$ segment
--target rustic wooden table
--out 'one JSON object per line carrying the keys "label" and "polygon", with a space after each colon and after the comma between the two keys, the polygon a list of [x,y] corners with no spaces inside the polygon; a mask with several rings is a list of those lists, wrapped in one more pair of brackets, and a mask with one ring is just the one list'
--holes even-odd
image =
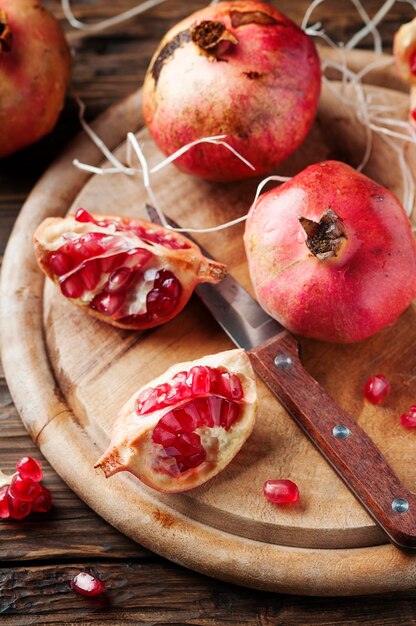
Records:
{"label": "rustic wooden table", "polygon": [[[53,493],[54,508],[48,516],[0,524],[0,610],[4,624],[65,624],[70,623],[125,624],[272,625],[373,624],[377,626],[416,623],[416,590],[378,596],[330,599],[271,594],[244,589],[201,576],[169,562],[133,543],[99,518],[78,499],[44,460],[45,483]],[[96,34],[86,35],[65,24],[67,34],[75,53],[72,86],[87,105],[88,117],[92,118],[140,85],[151,55],[161,37],[170,26],[205,3],[200,0],[168,0],[166,3],[120,26]],[[3,253],[15,219],[32,186],[69,139],[79,130],[76,105],[69,97],[58,125],[52,134],[36,145],[0,162],[0,252]],[[23,428],[3,377],[0,382],[0,467],[7,471],[12,470],[17,458],[26,454],[42,457]],[[360,19],[352,4],[339,0],[329,0],[316,10],[316,16],[336,40],[347,40],[359,27]],[[108,590],[105,596],[89,600],[70,591],[69,581],[74,574],[86,568],[106,580]],[[133,6],[130,0],[76,2],[74,11],[80,19],[100,19]],[[398,1],[385,19],[382,30],[386,50],[390,50],[394,32],[400,23],[415,15],[409,4]],[[299,23],[309,3],[305,0],[282,0],[273,3]],[[364,0],[363,4],[371,15],[381,7],[381,0]],[[62,20],[63,16],[57,0],[45,0],[45,4]],[[372,42],[368,39],[364,42],[369,48]]]}

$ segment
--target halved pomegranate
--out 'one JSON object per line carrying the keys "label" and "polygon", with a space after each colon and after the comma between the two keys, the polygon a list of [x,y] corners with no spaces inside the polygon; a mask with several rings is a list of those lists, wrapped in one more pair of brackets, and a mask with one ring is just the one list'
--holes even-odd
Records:
{"label": "halved pomegranate", "polygon": [[170,320],[181,311],[189,299],[195,286],[201,282],[218,282],[225,276],[225,266],[204,257],[197,246],[182,235],[139,219],[114,216],[92,215],[80,208],[76,214],[61,218],[48,218],[39,226],[34,235],[34,243],[37,260],[44,273],[60,287],[62,294],[88,313],[117,327],[131,329],[142,329],[154,327]]}
{"label": "halved pomegranate", "polygon": [[254,423],[257,406],[256,388],[253,371],[248,357],[243,350],[232,350],[174,366],[134,394],[123,407],[114,425],[110,446],[94,467],[102,469],[107,478],[121,471],[129,471],[149,486],[163,492],[180,492],[199,486],[222,470],[234,457],[251,433]]}

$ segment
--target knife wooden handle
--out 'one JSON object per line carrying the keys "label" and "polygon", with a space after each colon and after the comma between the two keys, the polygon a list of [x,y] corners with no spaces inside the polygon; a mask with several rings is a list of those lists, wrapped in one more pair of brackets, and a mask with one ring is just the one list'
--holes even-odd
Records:
{"label": "knife wooden handle", "polygon": [[384,530],[395,545],[402,548],[416,548],[416,496],[403,487],[400,481],[377,447],[358,424],[337,404],[304,368],[300,360],[297,341],[286,331],[275,338],[261,345],[248,353],[255,370],[336,471],[374,519]]}

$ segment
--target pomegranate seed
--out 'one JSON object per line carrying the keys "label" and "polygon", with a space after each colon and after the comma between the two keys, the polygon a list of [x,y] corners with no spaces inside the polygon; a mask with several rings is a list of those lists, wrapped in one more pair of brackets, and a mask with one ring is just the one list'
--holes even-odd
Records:
{"label": "pomegranate seed", "polygon": [[41,482],[43,475],[42,470],[42,466],[41,462],[29,456],[25,456],[20,458],[16,466],[16,470],[20,475],[22,477],[28,478],[35,482]]}
{"label": "pomegranate seed", "polygon": [[364,395],[367,400],[372,403],[376,405],[380,404],[385,396],[387,396],[390,392],[390,384],[387,379],[383,374],[377,374],[367,380],[364,386]]}
{"label": "pomegranate seed", "polygon": [[290,480],[266,480],[263,486],[263,492],[266,499],[275,504],[284,504],[297,502],[299,498],[299,491],[297,485]]}
{"label": "pomegranate seed", "polygon": [[57,276],[61,276],[66,274],[72,270],[75,266],[75,262],[69,255],[59,250],[52,253],[49,258],[49,266],[53,274]]}
{"label": "pomegranate seed", "polygon": [[33,512],[43,512],[41,513],[47,512],[51,509],[52,503],[52,497],[50,492],[45,486],[41,486],[41,491],[37,498],[32,502],[32,506],[31,508]]}
{"label": "pomegranate seed", "polygon": [[10,517],[10,514],[8,502],[8,488],[9,487],[5,486],[0,489],[0,519],[6,519]]}
{"label": "pomegranate seed", "polygon": [[82,595],[91,597],[99,595],[103,593],[105,589],[105,584],[103,581],[87,572],[81,572],[75,576],[71,582],[71,588],[78,593]]}
{"label": "pomegranate seed", "polygon": [[113,272],[110,276],[107,284],[106,288],[109,293],[116,293],[123,290],[128,288],[131,279],[133,274],[133,269],[126,267],[121,267]]}
{"label": "pomegranate seed", "polygon": [[62,294],[66,297],[71,298],[78,298],[82,295],[84,291],[84,287],[83,283],[80,278],[77,274],[73,274],[60,284]]}
{"label": "pomegranate seed", "polygon": [[123,292],[114,294],[106,293],[102,293],[95,297],[91,304],[91,308],[105,315],[112,316],[120,310],[124,303],[127,295]]}
{"label": "pomegranate seed", "polygon": [[208,393],[210,389],[210,377],[208,368],[203,366],[196,366],[190,369],[189,375],[186,380],[187,386],[191,388],[193,395],[202,395]]}
{"label": "pomegranate seed", "polygon": [[415,120],[416,122],[416,108],[411,111],[411,115],[414,121]]}
{"label": "pomegranate seed", "polygon": [[408,413],[400,415],[400,419],[401,425],[407,428],[416,428],[416,405],[413,405],[409,408]]}
{"label": "pomegranate seed", "polygon": [[105,251],[109,236],[103,233],[90,232],[83,235],[72,244],[72,252],[77,259],[81,261],[101,254]]}
{"label": "pomegranate seed", "polygon": [[81,280],[85,288],[90,291],[94,290],[97,286],[100,280],[101,274],[101,269],[99,261],[94,259],[84,263],[83,264],[80,269],[77,273],[77,275]]}
{"label": "pomegranate seed", "polygon": [[22,502],[31,502],[39,496],[41,492],[41,487],[38,483],[33,481],[29,478],[23,477],[18,474],[12,477],[11,483],[9,487],[9,494],[14,498]]}
{"label": "pomegranate seed", "polygon": [[12,519],[19,520],[24,518],[30,513],[31,507],[31,502],[23,501],[12,496],[9,489],[8,491],[7,497],[10,516]]}
{"label": "pomegranate seed", "polygon": [[[165,455],[171,459],[175,459],[177,470],[184,472],[191,468],[196,467],[206,459],[206,453],[202,445],[199,434],[194,431],[204,425],[209,427],[220,426],[228,430],[238,418],[240,413],[240,405],[216,396],[212,396],[208,398],[199,398],[192,401],[179,408],[173,409],[164,415],[157,424],[152,433],[152,442],[163,446]],[[166,464],[165,471],[172,473],[172,464]],[[164,466],[164,459],[160,458],[160,464]]]}
{"label": "pomegranate seed", "polygon": [[79,222],[85,223],[86,222],[91,222],[95,223],[95,221],[92,215],[85,210],[81,208],[80,207],[75,214],[75,220]]}
{"label": "pomegranate seed", "polygon": [[116,270],[121,267],[124,263],[126,259],[126,253],[120,253],[105,257],[100,259],[102,271],[105,273],[110,273]]}
{"label": "pomegranate seed", "polygon": [[147,250],[142,248],[134,248],[136,249],[129,250],[126,256],[126,261],[129,267],[137,269],[141,268],[153,258],[153,254]]}

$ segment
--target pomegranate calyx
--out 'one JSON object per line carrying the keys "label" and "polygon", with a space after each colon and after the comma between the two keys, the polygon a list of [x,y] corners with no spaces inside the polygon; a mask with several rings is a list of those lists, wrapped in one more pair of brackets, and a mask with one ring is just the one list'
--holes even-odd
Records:
{"label": "pomegranate calyx", "polygon": [[209,55],[212,55],[218,58],[220,54],[224,54],[228,50],[230,46],[238,44],[238,40],[233,34],[228,31],[223,23],[219,21],[204,20],[195,26],[191,31],[192,40],[200,49],[200,50]]}
{"label": "pomegranate calyx", "polygon": [[342,219],[338,217],[334,211],[329,209],[322,214],[319,223],[304,217],[299,217],[299,221],[307,236],[306,245],[313,255],[320,260],[324,260],[336,256],[339,249],[342,243],[347,237]]}
{"label": "pomegranate calyx", "polygon": [[205,258],[201,263],[198,269],[197,273],[198,277],[204,278],[204,280],[209,281],[219,282],[223,280],[227,275],[227,270],[226,266],[220,264],[214,261],[210,261]]}
{"label": "pomegranate calyx", "polygon": [[12,49],[13,36],[12,31],[9,25],[7,15],[4,11],[0,10],[0,57],[3,52],[10,52]]}

